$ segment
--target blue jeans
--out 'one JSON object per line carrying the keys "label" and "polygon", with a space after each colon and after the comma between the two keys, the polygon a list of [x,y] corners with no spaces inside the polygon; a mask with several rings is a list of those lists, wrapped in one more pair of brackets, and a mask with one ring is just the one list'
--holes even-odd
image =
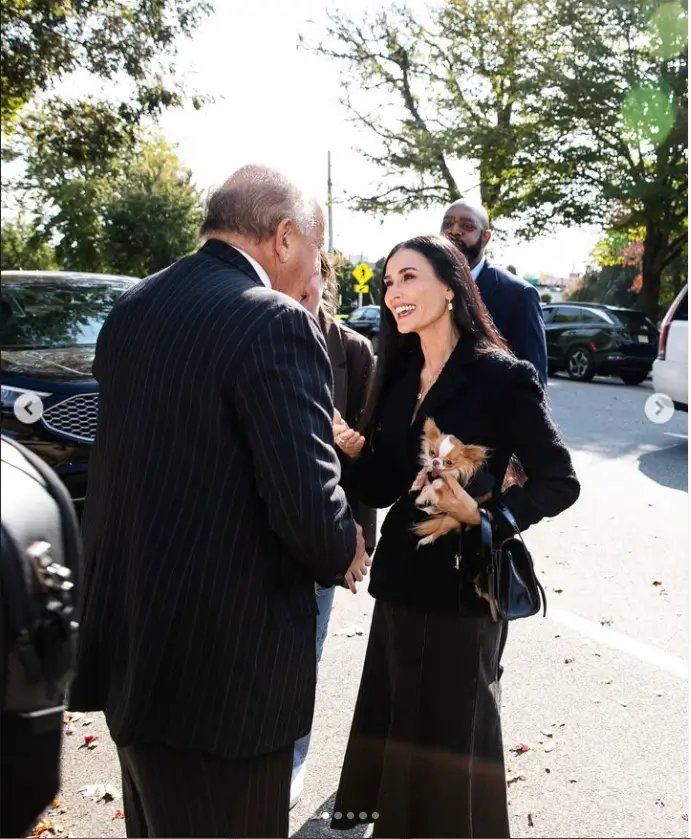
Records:
{"label": "blue jeans", "polygon": [[[327,636],[329,621],[333,605],[335,593],[335,587],[325,588],[315,584],[315,589],[318,611],[316,633],[316,648],[317,670],[321,658],[325,641]],[[293,761],[293,778],[304,764],[307,756],[311,734],[308,733],[295,743]]]}

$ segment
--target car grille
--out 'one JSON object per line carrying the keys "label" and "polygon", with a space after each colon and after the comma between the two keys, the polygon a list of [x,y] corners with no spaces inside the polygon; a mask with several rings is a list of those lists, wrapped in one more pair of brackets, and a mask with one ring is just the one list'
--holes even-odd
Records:
{"label": "car grille", "polygon": [[42,421],[47,429],[57,434],[79,442],[93,443],[96,432],[98,413],[98,394],[89,393],[72,396],[46,409],[43,414]]}

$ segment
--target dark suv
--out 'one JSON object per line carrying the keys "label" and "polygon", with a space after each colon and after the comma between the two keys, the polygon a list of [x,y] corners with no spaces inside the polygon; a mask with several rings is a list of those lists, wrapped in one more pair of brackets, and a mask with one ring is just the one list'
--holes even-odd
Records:
{"label": "dark suv", "polygon": [[550,374],[563,370],[572,378],[581,381],[589,381],[596,375],[618,375],[627,385],[638,385],[647,378],[657,354],[658,331],[654,323],[643,313],[635,310],[594,303],[564,303],[543,305],[546,332],[549,370]]}
{"label": "dark suv", "polygon": [[[2,395],[1,428],[3,434],[14,438],[31,449],[55,470],[67,487],[79,514],[85,496],[88,456],[95,435],[98,406],[97,384],[92,375],[92,364],[97,336],[104,321],[118,297],[137,280],[133,278],[60,272],[4,272],[0,274],[0,311],[1,387]],[[39,420],[35,408],[29,416],[20,409],[26,393],[39,396],[44,410]]]}
{"label": "dark suv", "polygon": [[370,339],[375,353],[378,353],[378,346],[380,327],[380,307],[377,305],[367,305],[356,309],[348,315],[342,318],[342,322],[346,323],[349,327]]}

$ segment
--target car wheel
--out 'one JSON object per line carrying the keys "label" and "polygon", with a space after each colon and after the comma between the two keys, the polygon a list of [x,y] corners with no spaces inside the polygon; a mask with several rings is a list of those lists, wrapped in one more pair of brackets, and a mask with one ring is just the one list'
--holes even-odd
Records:
{"label": "car wheel", "polygon": [[644,382],[648,375],[648,371],[638,371],[634,372],[621,372],[620,377],[625,385],[639,385]]}
{"label": "car wheel", "polygon": [[595,374],[595,366],[592,354],[588,348],[583,346],[577,346],[570,349],[567,354],[567,371],[570,378],[579,381],[586,382],[592,380]]}

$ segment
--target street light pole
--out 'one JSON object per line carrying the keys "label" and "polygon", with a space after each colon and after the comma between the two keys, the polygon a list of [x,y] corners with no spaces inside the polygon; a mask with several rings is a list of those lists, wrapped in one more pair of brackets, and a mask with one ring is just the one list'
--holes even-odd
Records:
{"label": "street light pole", "polygon": [[333,255],[334,249],[333,224],[333,218],[332,203],[333,205],[332,192],[331,163],[331,152],[328,150],[327,163],[327,201],[328,217],[329,239],[329,253]]}

